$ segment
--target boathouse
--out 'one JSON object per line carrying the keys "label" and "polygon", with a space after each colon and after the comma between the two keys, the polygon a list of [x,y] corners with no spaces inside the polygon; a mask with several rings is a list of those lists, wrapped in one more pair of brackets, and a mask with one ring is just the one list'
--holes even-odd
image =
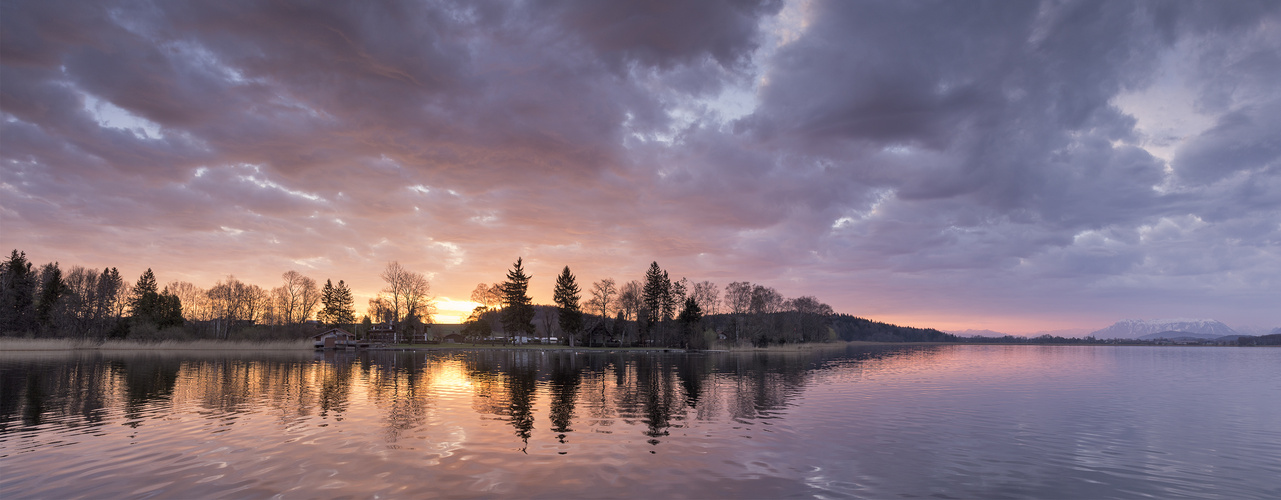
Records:
{"label": "boathouse", "polygon": [[333,328],[312,336],[313,342],[316,349],[328,349],[356,347],[356,340],[354,335],[341,328]]}

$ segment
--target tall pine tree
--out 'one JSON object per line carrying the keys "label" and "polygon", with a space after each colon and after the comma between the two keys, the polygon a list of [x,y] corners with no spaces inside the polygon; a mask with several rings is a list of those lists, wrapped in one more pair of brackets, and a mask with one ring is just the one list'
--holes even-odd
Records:
{"label": "tall pine tree", "polygon": [[134,320],[155,323],[160,315],[161,305],[157,282],[152,270],[148,268],[140,277],[134,287],[129,303],[131,314]]}
{"label": "tall pine tree", "polygon": [[656,262],[652,262],[650,267],[646,274],[642,299],[648,314],[647,320],[651,324],[663,319],[665,306],[669,301],[670,281],[667,277],[667,273],[662,270]]}
{"label": "tall pine tree", "polygon": [[532,305],[532,300],[527,293],[529,283],[531,276],[525,274],[522,263],[522,259],[518,258],[512,270],[508,271],[507,280],[503,285],[504,297],[504,308],[502,312],[502,322],[505,332],[510,336],[514,336],[519,332],[530,334],[534,332],[533,318],[535,314]]}
{"label": "tall pine tree", "polygon": [[322,308],[318,315],[320,322],[331,326],[350,325],[355,324],[354,307],[354,300],[349,289],[341,279],[337,286],[333,285],[331,280],[327,280],[322,290]]}
{"label": "tall pine tree", "polygon": [[158,297],[154,319],[157,326],[162,329],[166,328],[182,326],[185,322],[182,312],[182,305],[180,297],[172,293],[166,288]]}
{"label": "tall pine tree", "polygon": [[334,319],[335,323],[344,325],[356,323],[354,307],[354,299],[351,291],[344,281],[340,280],[339,284],[334,288],[334,300],[336,305]]}
{"label": "tall pine tree", "polygon": [[0,333],[27,333],[33,331],[36,325],[35,302],[35,295],[37,276],[25,254],[15,249],[8,260],[0,264]]}
{"label": "tall pine tree", "polygon": [[38,300],[35,308],[37,322],[41,328],[47,331],[52,331],[54,327],[54,312],[60,300],[68,290],[67,286],[63,280],[61,270],[57,262],[53,262],[42,267],[40,275],[41,286]]}
{"label": "tall pine tree", "polygon": [[571,339],[570,346],[574,345],[572,340],[578,333],[582,326],[583,320],[579,303],[580,299],[580,288],[576,283],[576,279],[567,265],[558,277],[554,289],[554,300],[558,308],[558,318],[560,329]]}
{"label": "tall pine tree", "polygon": [[656,337],[665,337],[665,335],[654,335],[665,333],[659,322],[672,319],[671,315],[674,308],[672,303],[671,282],[667,272],[662,270],[656,262],[652,262],[650,267],[646,274],[642,297],[646,316],[641,323],[642,332],[648,339],[660,344],[665,343],[666,339]]}
{"label": "tall pine tree", "polygon": [[325,284],[322,288],[321,297],[321,301],[322,305],[321,309],[317,314],[317,318],[320,323],[326,325],[333,325],[338,322],[334,320],[336,308],[335,290],[331,280],[327,279]]}
{"label": "tall pine tree", "polygon": [[125,289],[124,282],[117,268],[105,268],[98,279],[96,296],[97,300],[94,305],[95,315],[99,322],[96,328],[96,335],[101,336],[120,322],[120,318],[122,314],[120,304],[124,302],[121,295]]}
{"label": "tall pine tree", "polygon": [[686,299],[683,305],[682,311],[677,319],[680,323],[682,332],[681,340],[685,348],[706,348],[705,343],[701,337],[701,332],[698,326],[702,316],[702,312],[696,301],[691,297]]}

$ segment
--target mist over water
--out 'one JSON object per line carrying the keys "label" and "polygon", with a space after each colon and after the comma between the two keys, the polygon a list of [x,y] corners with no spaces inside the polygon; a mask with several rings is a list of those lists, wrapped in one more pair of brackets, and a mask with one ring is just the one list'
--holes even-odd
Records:
{"label": "mist over water", "polygon": [[647,354],[540,351],[472,351],[260,354],[174,353],[0,353],[0,496],[5,498],[354,497],[864,497],[933,496],[946,498],[1281,498],[1281,350],[1260,348],[993,346],[887,346],[784,353]]}

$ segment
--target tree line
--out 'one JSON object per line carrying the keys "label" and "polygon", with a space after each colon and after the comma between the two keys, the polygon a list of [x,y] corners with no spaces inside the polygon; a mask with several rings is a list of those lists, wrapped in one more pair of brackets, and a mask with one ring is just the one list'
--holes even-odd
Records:
{"label": "tree line", "polygon": [[[228,276],[206,289],[181,280],[160,286],[150,268],[131,284],[114,267],[97,271],[76,265],[65,272],[56,261],[36,267],[16,248],[0,265],[0,333],[7,335],[66,337],[89,339],[132,338],[288,339],[312,333],[320,326],[341,326],[360,335],[377,325],[403,333],[423,333],[433,322],[435,303],[427,276],[391,261],[380,275],[387,286],[368,302],[365,314],[358,324],[352,292],[344,280],[325,279],[324,284],[292,269],[283,273],[279,285],[269,289]],[[553,280],[553,306],[535,306],[529,294],[532,278],[519,257],[500,283],[477,285],[469,298],[479,304],[465,322],[463,332],[472,339],[525,337],[576,345],[614,345],[707,348],[720,344],[760,346],[838,340],[946,341],[941,332],[892,326],[834,313],[831,307],[812,296],[786,298],[772,287],[744,281],[731,282],[723,288],[710,281],[692,282],[686,278],[675,279],[653,261],[640,279],[621,283],[608,277],[582,287],[568,266]]]}
{"label": "tree line", "polygon": [[[16,248],[6,260],[0,262],[0,334],[13,336],[65,337],[85,339],[130,338],[148,340],[209,338],[214,339],[290,339],[311,333],[319,326],[357,327],[352,291],[343,280],[326,279],[323,285],[293,269],[282,274],[279,286],[268,289],[228,276],[206,289],[184,281],[174,281],[160,288],[152,269],[145,270],[133,284],[123,278],[115,267],[94,270],[75,265],[66,271],[56,262],[35,266]],[[429,325],[434,309],[425,275],[407,270],[393,261],[381,275],[389,285],[370,301],[369,314],[391,325]]]}
{"label": "tree line", "polygon": [[812,296],[787,299],[774,288],[748,282],[733,282],[726,286],[723,297],[719,286],[711,281],[692,282],[685,277],[677,280],[653,261],[642,278],[620,285],[612,278],[604,278],[590,284],[585,298],[575,276],[567,265],[556,278],[552,292],[555,308],[534,306],[528,294],[531,277],[524,269],[522,259],[518,258],[504,281],[491,284],[479,283],[469,298],[478,305],[464,323],[463,333],[473,339],[490,337],[500,330],[506,339],[520,336],[536,338],[541,325],[544,341],[556,336],[559,342],[571,345],[618,345],[707,348],[717,343],[764,345],[835,340],[837,336],[832,328],[833,309]]}

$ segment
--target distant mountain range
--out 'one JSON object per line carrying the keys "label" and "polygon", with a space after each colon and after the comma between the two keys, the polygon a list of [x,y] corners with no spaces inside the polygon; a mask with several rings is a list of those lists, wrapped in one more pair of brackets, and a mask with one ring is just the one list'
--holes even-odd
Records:
{"label": "distant mountain range", "polygon": [[[1167,339],[1202,339],[1226,341],[1233,341],[1242,336],[1257,336],[1271,334],[1281,334],[1281,326],[1270,330],[1263,327],[1245,327],[1240,331],[1234,329],[1221,322],[1211,319],[1176,319],[1148,320],[1127,319],[1118,322],[1106,328],[1091,332],[1085,329],[1079,329],[1044,331],[1028,334],[1014,334],[1018,337],[1038,337],[1044,335],[1050,335],[1064,337],[1080,337],[1091,336],[1097,339],[1133,339],[1144,340]],[[951,330],[946,333],[966,338],[979,337],[999,338],[1010,334],[986,329],[969,329],[965,330]]]}
{"label": "distant mountain range", "polygon": [[1184,319],[1146,320],[1127,319],[1118,322],[1108,327],[1091,333],[1093,337],[1101,339],[1117,338],[1122,339],[1145,339],[1187,337],[1209,339],[1241,334],[1219,321],[1209,319],[1199,320]]}
{"label": "distant mountain range", "polygon": [[946,332],[960,337],[983,337],[998,338],[1010,335],[1018,337],[1038,337],[1044,335],[1048,335],[1060,337],[1078,338],[1083,337],[1091,331],[1087,329],[1068,329],[1044,330],[1031,333],[1021,333],[1013,334],[995,331],[988,329],[968,329],[966,330],[946,330]]}
{"label": "distant mountain range", "polygon": [[1221,340],[1226,341],[1231,340],[1235,340],[1241,336],[1238,334],[1234,334],[1223,336],[1217,336],[1213,334],[1198,333],[1179,331],[1164,331],[1162,332],[1145,335],[1136,338],[1140,340],[1154,340],[1158,339],[1179,340],[1193,339],[1212,340]]}
{"label": "distant mountain range", "polygon": [[1007,334],[986,329],[969,329],[965,330],[945,330],[945,332],[962,337],[1002,337],[1007,335]]}

